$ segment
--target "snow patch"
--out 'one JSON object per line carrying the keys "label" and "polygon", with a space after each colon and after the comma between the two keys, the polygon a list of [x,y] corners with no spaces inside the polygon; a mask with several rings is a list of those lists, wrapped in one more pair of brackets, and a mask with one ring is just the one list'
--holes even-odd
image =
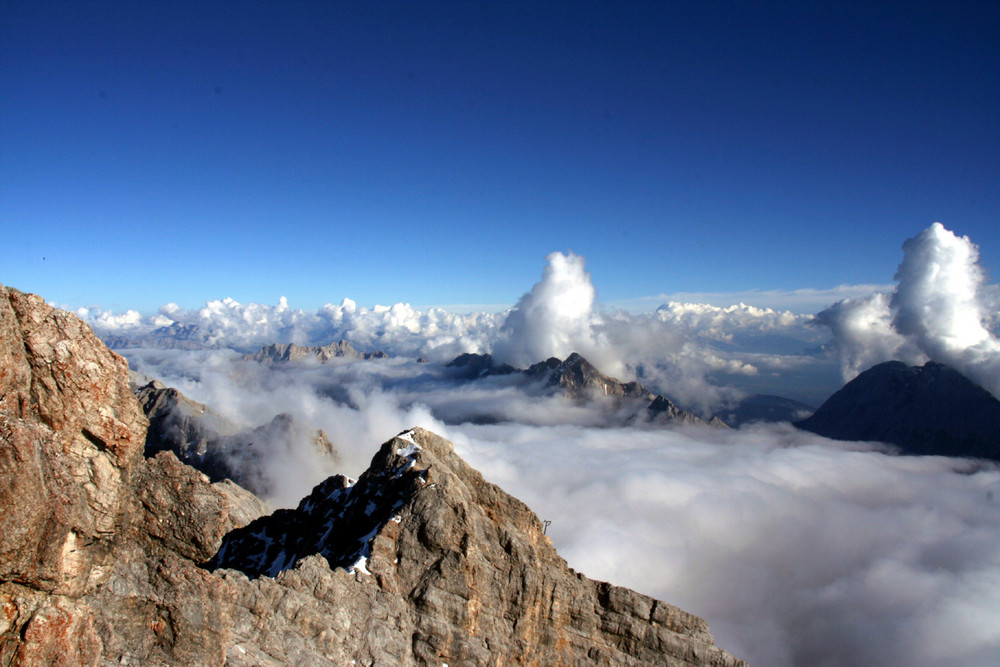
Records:
{"label": "snow patch", "polygon": [[367,568],[366,565],[368,559],[366,555],[361,555],[355,563],[351,566],[347,568],[347,571],[353,573],[359,573],[367,575],[371,574]]}

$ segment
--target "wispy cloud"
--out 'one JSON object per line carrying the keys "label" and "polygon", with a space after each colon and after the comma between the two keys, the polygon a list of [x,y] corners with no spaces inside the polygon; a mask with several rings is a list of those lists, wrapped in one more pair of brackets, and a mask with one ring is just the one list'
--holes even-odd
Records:
{"label": "wispy cloud", "polygon": [[891,285],[862,284],[844,284],[829,288],[807,288],[784,290],[748,290],[728,292],[675,292],[608,302],[604,304],[605,308],[620,309],[633,313],[647,312],[669,302],[705,304],[723,308],[743,304],[801,314],[815,313],[833,303],[846,298],[859,298],[874,292],[891,289]]}

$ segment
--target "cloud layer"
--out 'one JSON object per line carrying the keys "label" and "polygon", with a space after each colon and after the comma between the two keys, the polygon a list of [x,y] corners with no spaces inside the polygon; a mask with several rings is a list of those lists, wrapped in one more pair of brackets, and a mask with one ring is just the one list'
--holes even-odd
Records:
{"label": "cloud layer", "polygon": [[838,387],[826,379],[818,390],[810,380],[798,394],[791,368],[798,374],[825,375],[829,360],[805,350],[819,347],[826,334],[808,325],[809,317],[741,304],[723,308],[699,304],[670,302],[651,313],[635,314],[597,310],[596,292],[582,257],[557,252],[550,254],[541,278],[510,311],[459,315],[436,307],[421,312],[404,303],[364,308],[345,298],[339,305],[328,304],[313,313],[291,308],[284,298],[276,305],[242,304],[231,299],[210,302],[193,312],[168,303],[152,318],[130,310],[122,315],[85,307],[76,311],[106,340],[119,347],[231,349],[245,353],[274,342],[321,346],[344,338],[361,351],[382,350],[393,356],[445,362],[465,352],[492,353],[497,359],[521,368],[553,356],[561,358],[578,351],[604,372],[624,380],[641,379],[649,388],[708,416],[747,393],[772,388],[772,376],[787,375],[791,397],[817,403]]}
{"label": "cloud layer", "polygon": [[[720,645],[755,664],[789,667],[793,665],[994,665],[1000,658],[1000,476],[997,467],[935,457],[896,457],[871,444],[835,442],[779,424],[728,431],[710,428],[661,429],[605,427],[599,409],[528,392],[509,376],[458,383],[442,365],[392,358],[321,365],[272,366],[240,361],[229,352],[134,350],[129,361],[218,409],[228,418],[249,426],[284,411],[326,431],[343,456],[341,472],[357,477],[381,442],[412,425],[424,426],[453,440],[461,456],[552,523],[548,533],[569,564],[589,576],[636,588],[707,618]],[[316,468],[290,464],[273,468],[287,495],[298,485],[300,496],[324,474]],[[500,423],[474,424],[463,420],[490,414]],[[282,450],[283,462],[298,460]]]}

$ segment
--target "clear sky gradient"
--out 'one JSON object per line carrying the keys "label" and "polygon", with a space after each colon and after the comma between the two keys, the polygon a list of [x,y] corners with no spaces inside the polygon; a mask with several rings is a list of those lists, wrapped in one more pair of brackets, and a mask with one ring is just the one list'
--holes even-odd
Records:
{"label": "clear sky gradient", "polygon": [[0,281],[65,305],[150,311],[171,300],[189,309],[222,297],[311,308],[348,297],[363,305],[404,301],[416,305],[511,304],[539,278],[547,253],[570,250],[585,257],[601,302],[613,303],[672,293],[826,290],[842,284],[890,283],[901,257],[901,243],[936,221],[976,242],[995,281],[1000,269],[1000,6],[995,2],[670,2],[666,3],[50,2],[12,0],[0,3],[0,225],[4,250]]}

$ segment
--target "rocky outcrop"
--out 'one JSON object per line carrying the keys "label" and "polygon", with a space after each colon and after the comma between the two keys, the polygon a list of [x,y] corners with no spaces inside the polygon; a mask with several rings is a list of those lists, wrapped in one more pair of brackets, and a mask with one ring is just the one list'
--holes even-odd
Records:
{"label": "rocky outcrop", "polygon": [[142,459],[146,421],[128,387],[126,362],[99,342],[86,325],[73,315],[48,307],[40,297],[0,286],[0,436],[4,441],[0,459],[0,581],[15,582],[42,591],[77,597],[93,590],[107,579],[115,556],[118,521],[130,499],[133,471]]}
{"label": "rocky outcrop", "polygon": [[266,424],[250,429],[242,429],[202,404],[192,400],[177,390],[154,380],[133,388],[149,422],[145,450],[146,456],[152,456],[161,451],[171,451],[181,460],[206,474],[214,482],[229,479],[257,495],[270,498],[272,490],[266,468],[276,452],[292,451],[298,443],[307,443],[318,454],[336,464],[340,457],[324,431],[310,428],[289,414],[279,414]]}
{"label": "rocky outcrop", "polygon": [[345,339],[325,346],[302,346],[290,343],[284,344],[275,343],[262,347],[258,352],[246,355],[241,359],[266,363],[278,363],[299,362],[307,360],[317,360],[322,363],[337,358],[360,360],[366,360],[378,358],[384,358],[388,355],[381,351],[365,352],[356,351]]}
{"label": "rocky outcrop", "polygon": [[491,354],[463,353],[446,364],[446,368],[453,369],[459,378],[469,380],[477,379],[491,375],[507,375],[518,372],[515,368],[506,363],[496,364]]}
{"label": "rocky outcrop", "polygon": [[1000,461],[1000,401],[954,369],[931,361],[920,367],[909,367],[901,362],[893,361],[877,365],[860,374],[832,396],[809,418],[796,423],[797,427],[834,439],[862,441],[880,441],[898,446],[903,453],[986,458]]}
{"label": "rocky outcrop", "polygon": [[[201,657],[222,659],[229,628],[224,619],[211,627],[191,622],[184,630],[185,619],[214,617],[234,595],[228,586],[197,567],[195,562],[214,554],[223,535],[257,516],[265,509],[258,499],[232,484],[212,485],[207,478],[167,453],[147,462],[143,457],[147,421],[128,385],[127,366],[122,358],[108,350],[76,316],[51,308],[41,299],[0,285],[0,665],[96,665],[102,662],[156,664],[212,664]],[[214,631],[220,638],[205,649],[205,640]]]}
{"label": "rocky outcrop", "polygon": [[[544,533],[541,521],[529,508],[486,480],[457,456],[451,443],[423,429],[412,429],[385,443],[357,483],[337,476],[321,484],[293,510],[276,512],[228,535],[210,566],[233,569],[223,576],[239,585],[231,665],[347,663],[418,665],[430,664],[735,665],[742,663],[715,646],[704,621],[677,608],[629,590],[590,580],[568,568]],[[275,646],[274,633],[298,640]]]}
{"label": "rocky outcrop", "polygon": [[653,400],[653,395],[640,384],[634,381],[625,383],[602,373],[583,357],[575,352],[564,360],[553,358],[533,365],[524,372],[529,378],[543,378],[548,386],[557,387],[567,396],[576,400],[584,400],[597,396],[609,396],[621,399],[636,398],[649,401]]}
{"label": "rocky outcrop", "polygon": [[[635,381],[624,383],[599,371],[583,357],[577,353],[573,353],[563,361],[553,358],[533,365],[524,372],[527,377],[542,379],[546,386],[557,390],[579,403],[602,398],[609,398],[618,406],[632,406],[631,412],[626,411],[631,421],[646,422],[657,424],[706,424],[701,418],[676,406],[671,400],[662,395],[654,395],[641,384]],[[713,417],[709,425],[727,427],[722,421]]]}
{"label": "rocky outcrop", "polygon": [[146,421],[128,385],[127,366],[74,317],[48,307],[40,298],[0,287],[0,608],[0,665],[239,665],[400,664],[736,665],[741,663],[714,645],[705,622],[672,606],[573,572],[555,552],[535,514],[463,463],[446,440],[418,428],[386,442],[357,483],[336,475],[321,484],[295,508],[260,517],[265,507],[255,496],[229,481],[215,483],[167,450],[143,459]]}

